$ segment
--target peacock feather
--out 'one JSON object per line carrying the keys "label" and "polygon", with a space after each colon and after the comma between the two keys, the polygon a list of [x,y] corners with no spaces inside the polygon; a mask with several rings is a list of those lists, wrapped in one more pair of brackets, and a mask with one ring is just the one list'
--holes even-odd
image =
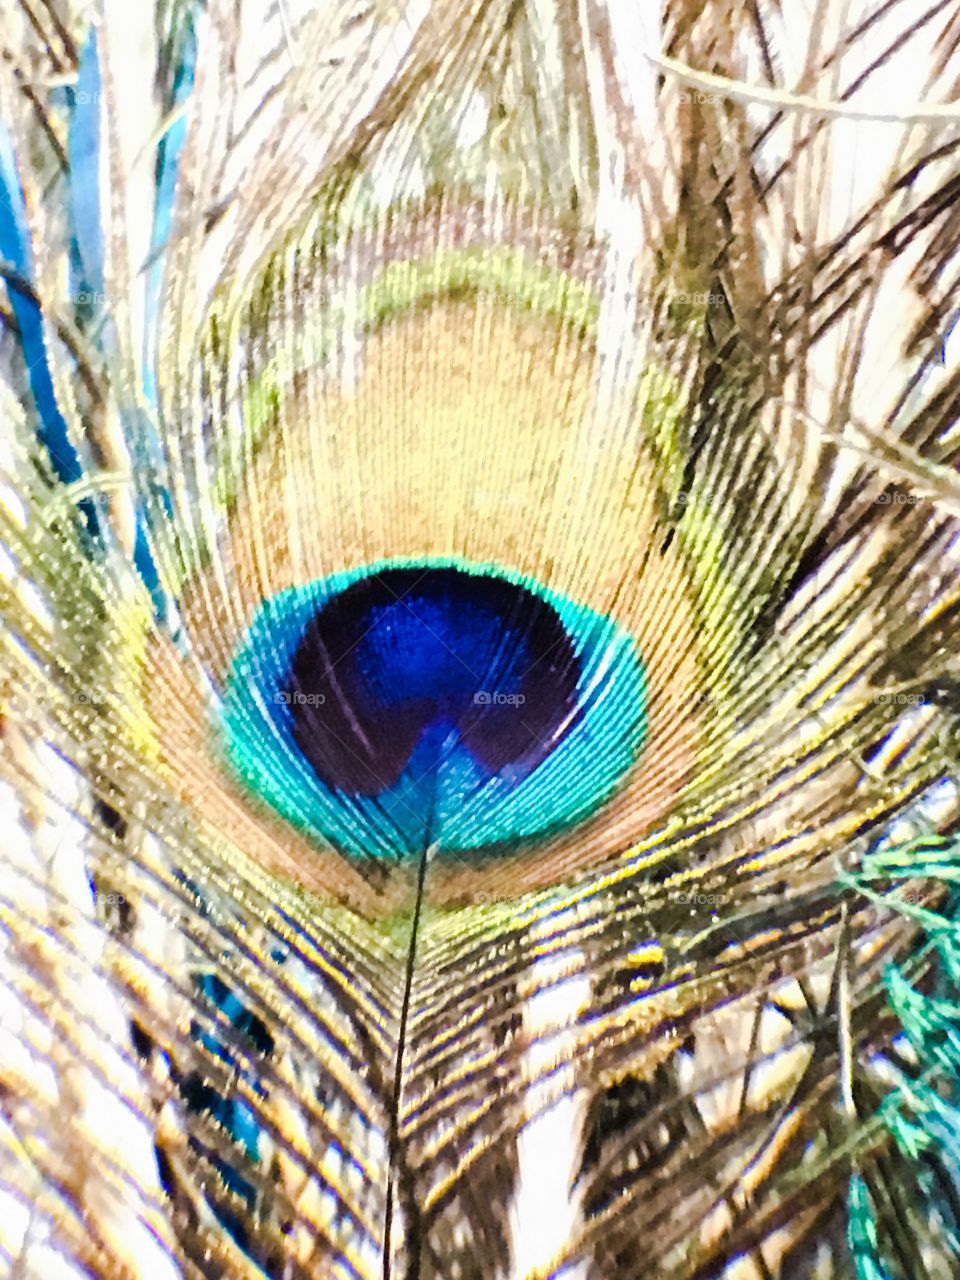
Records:
{"label": "peacock feather", "polygon": [[0,1271],[16,1277],[520,1280],[950,1280],[960,1258],[960,349],[953,333],[960,306],[960,11],[951,0],[657,0],[383,0],[314,4],[304,0],[4,0],[0,68],[0,697]]}

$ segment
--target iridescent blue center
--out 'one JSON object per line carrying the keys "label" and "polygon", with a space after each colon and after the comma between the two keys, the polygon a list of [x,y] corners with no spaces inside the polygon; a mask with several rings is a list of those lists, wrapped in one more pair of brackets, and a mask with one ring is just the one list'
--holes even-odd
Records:
{"label": "iridescent blue center", "polygon": [[519,576],[461,562],[384,563],[284,591],[260,607],[232,663],[225,696],[224,725],[228,758],[250,788],[303,830],[358,857],[405,857],[430,844],[456,853],[512,844],[588,817],[611,793],[639,755],[646,725],[643,665],[630,638],[607,618]]}

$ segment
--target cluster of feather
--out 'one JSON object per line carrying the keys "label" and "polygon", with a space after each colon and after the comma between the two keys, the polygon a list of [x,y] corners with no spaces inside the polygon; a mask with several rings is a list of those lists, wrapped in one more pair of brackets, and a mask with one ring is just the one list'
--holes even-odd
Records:
{"label": "cluster of feather", "polygon": [[[960,1254],[960,661],[960,292],[960,15],[947,4],[673,0],[631,5],[608,0],[154,1],[22,0],[4,17],[0,73],[0,1271],[39,1277],[279,1276],[728,1280],[949,1280]],[[264,785],[265,750],[237,774],[224,733],[264,692],[235,684],[264,602],[382,561],[423,564],[438,558],[499,568],[633,637],[644,664],[644,748],[603,804],[472,851],[436,840],[415,859],[386,858],[305,819],[315,784],[285,739],[273,752],[285,768]],[[600,722],[614,741],[636,734],[637,708]],[[592,766],[608,747],[593,729]]]}

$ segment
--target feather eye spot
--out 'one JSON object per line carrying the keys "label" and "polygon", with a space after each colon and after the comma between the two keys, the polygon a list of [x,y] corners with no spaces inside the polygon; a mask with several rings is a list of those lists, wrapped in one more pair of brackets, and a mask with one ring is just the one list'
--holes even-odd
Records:
{"label": "feather eye spot", "polygon": [[637,761],[646,736],[646,690],[644,665],[631,638],[609,619],[519,575],[464,561],[385,562],[284,591],[264,603],[249,627],[228,674],[223,723],[227,759],[249,788],[302,829],[349,854],[404,858],[427,846],[460,852],[506,844],[560,829],[593,814]]}

